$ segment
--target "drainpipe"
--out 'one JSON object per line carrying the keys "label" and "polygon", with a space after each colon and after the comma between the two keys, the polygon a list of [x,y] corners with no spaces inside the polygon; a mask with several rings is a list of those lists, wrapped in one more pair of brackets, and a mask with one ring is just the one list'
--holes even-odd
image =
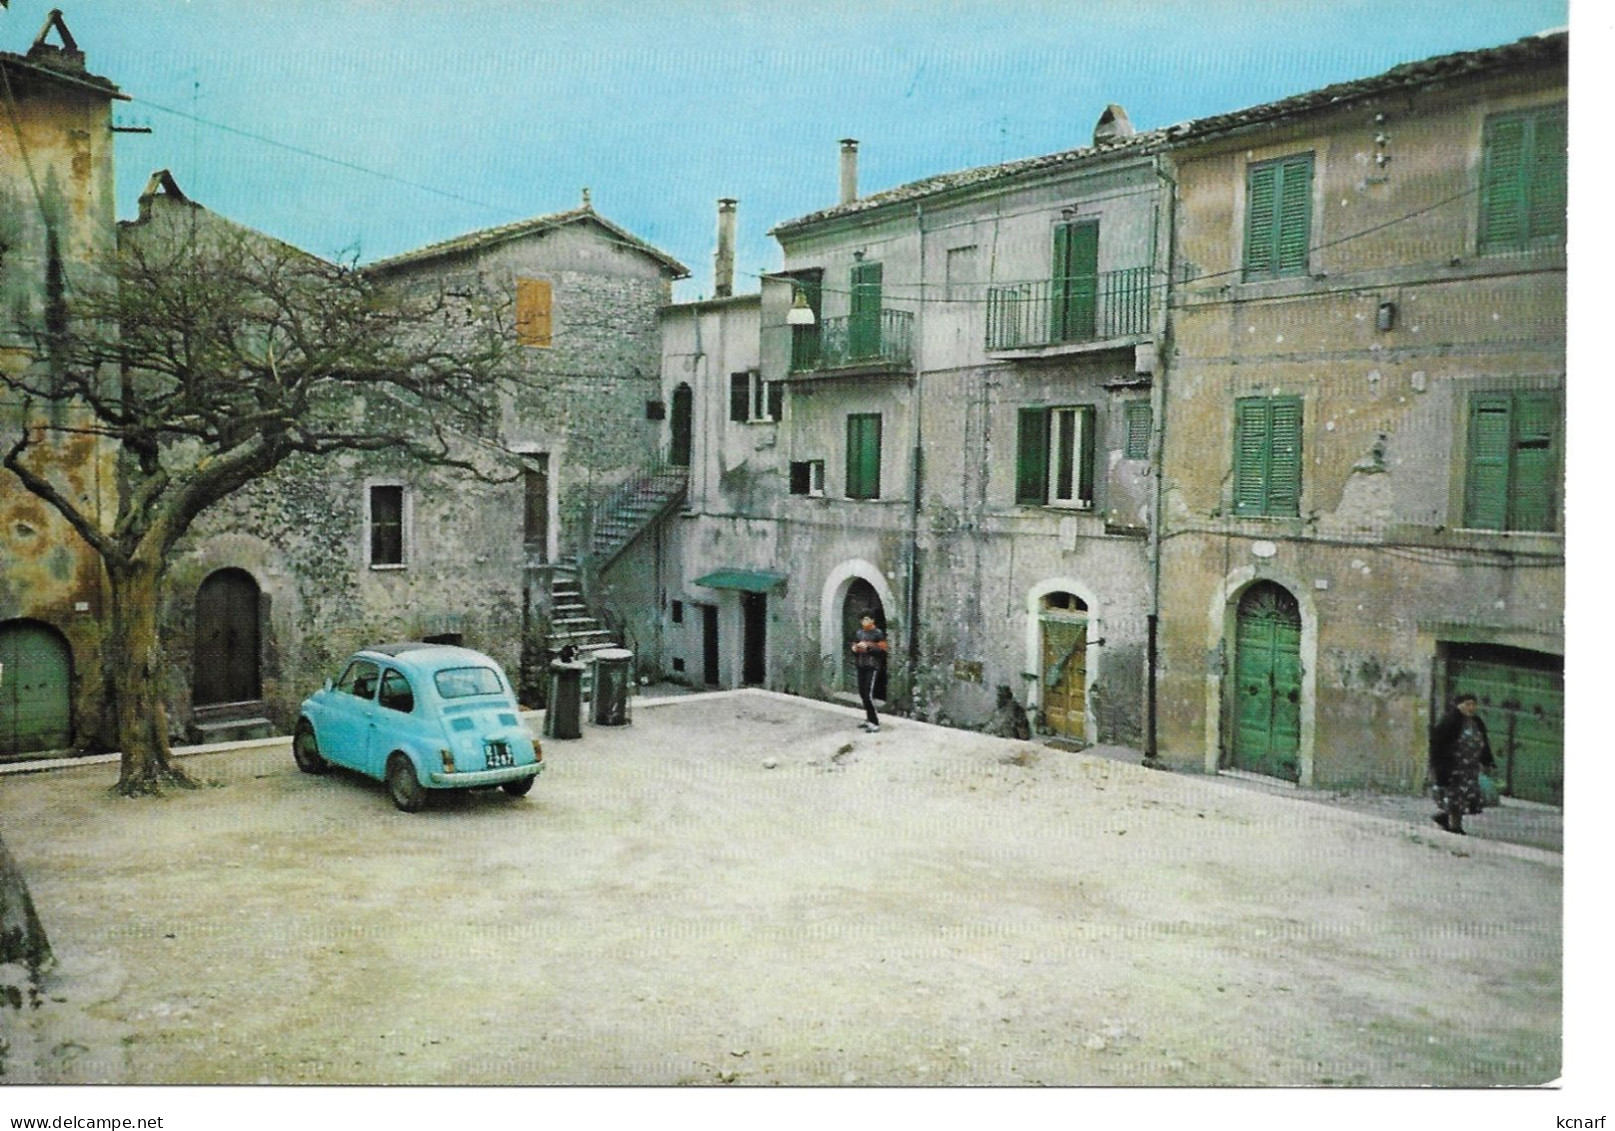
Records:
{"label": "drainpipe", "polygon": [[912,390],[914,442],[911,465],[911,499],[907,545],[906,598],[907,639],[906,648],[909,683],[909,710],[912,718],[917,708],[917,679],[920,654],[919,639],[919,620],[918,535],[922,502],[924,470],[923,443],[923,389],[920,345],[924,318],[925,249],[923,223],[923,205],[915,203],[916,226],[919,244],[918,295],[911,350],[914,367]]}
{"label": "drainpipe", "polygon": [[[1175,257],[1175,218],[1176,182],[1162,167],[1162,156],[1156,154],[1153,172],[1165,184],[1166,282],[1161,291],[1160,329],[1156,339],[1155,368],[1151,383],[1152,425],[1150,448],[1153,491],[1147,544],[1151,576],[1147,636],[1146,718],[1144,761],[1145,766],[1157,766],[1158,742],[1159,628],[1161,604],[1164,485],[1164,451],[1168,399],[1166,393],[1170,339],[1170,307]],[[1158,234],[1155,244],[1158,249],[1160,241]]]}

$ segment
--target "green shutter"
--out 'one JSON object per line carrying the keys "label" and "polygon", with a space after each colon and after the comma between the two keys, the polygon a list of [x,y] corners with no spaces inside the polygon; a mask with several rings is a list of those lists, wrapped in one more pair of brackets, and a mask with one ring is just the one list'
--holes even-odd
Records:
{"label": "green shutter", "polygon": [[1237,515],[1293,516],[1299,514],[1301,478],[1301,400],[1297,397],[1245,398],[1236,402],[1234,508]]}
{"label": "green shutter", "polygon": [[1524,212],[1527,157],[1527,122],[1522,118],[1512,116],[1489,120],[1485,131],[1481,215],[1480,247],[1482,251],[1517,248],[1522,244],[1525,234]]}
{"label": "green shutter", "polygon": [[1270,415],[1268,401],[1258,398],[1249,398],[1236,401],[1235,443],[1234,508],[1237,515],[1259,515],[1264,513],[1270,431]]}
{"label": "green shutter", "polygon": [[1465,516],[1464,525],[1471,528],[1501,530],[1507,527],[1510,449],[1512,429],[1512,401],[1508,395],[1476,396],[1472,401],[1468,442]]}
{"label": "green shutter", "polygon": [[1312,154],[1283,160],[1279,165],[1279,224],[1275,243],[1276,275],[1299,275],[1307,272],[1311,228]]}
{"label": "green shutter", "polygon": [[777,422],[782,419],[784,383],[780,381],[771,381],[766,384],[766,409],[768,418]]}
{"label": "green shutter", "polygon": [[848,324],[848,347],[850,355],[855,358],[879,357],[881,350],[881,333],[880,314],[882,291],[882,265],[878,263],[861,263],[854,266],[851,277],[851,303]]}
{"label": "green shutter", "polygon": [[1528,531],[1551,531],[1557,529],[1557,509],[1559,464],[1555,439],[1560,412],[1557,394],[1549,393],[1518,394],[1514,399],[1513,428],[1513,463],[1509,497],[1508,529]]}
{"label": "green shutter", "polygon": [[1096,330],[1099,226],[1097,220],[1058,225],[1055,230],[1052,319],[1052,336],[1054,341],[1079,341],[1093,338]]}
{"label": "green shutter", "polygon": [[1076,416],[1080,424],[1080,436],[1078,458],[1077,498],[1086,503],[1092,503],[1094,487],[1095,425],[1096,414],[1094,405],[1079,406]]}
{"label": "green shutter", "polygon": [[1274,398],[1270,401],[1270,431],[1265,514],[1294,516],[1299,514],[1301,479],[1301,401],[1298,397]]}
{"label": "green shutter", "polygon": [[857,499],[873,499],[879,497],[880,490],[881,418],[879,414],[854,414],[847,417],[847,433],[848,455],[846,485],[847,497]]}
{"label": "green shutter", "polygon": [[1528,184],[1527,239],[1533,241],[1563,240],[1566,234],[1567,118],[1563,106],[1539,114],[1533,121],[1534,131]]}
{"label": "green shutter", "polygon": [[1149,454],[1149,437],[1152,420],[1152,410],[1149,402],[1140,400],[1128,402],[1125,409],[1126,435],[1124,451],[1124,459],[1139,460],[1147,459]]}
{"label": "green shutter", "polygon": [[1276,165],[1250,166],[1247,175],[1247,200],[1244,267],[1246,279],[1272,276],[1274,269],[1273,244],[1277,213],[1276,204],[1278,174]]}
{"label": "green shutter", "polygon": [[1251,166],[1247,169],[1247,188],[1244,275],[1247,280],[1305,274],[1308,266],[1311,231],[1311,210],[1313,155],[1309,153]]}
{"label": "green shutter", "polygon": [[1046,408],[1023,408],[1019,410],[1016,489],[1016,502],[1022,504],[1042,504],[1047,502],[1048,456],[1048,413]]}

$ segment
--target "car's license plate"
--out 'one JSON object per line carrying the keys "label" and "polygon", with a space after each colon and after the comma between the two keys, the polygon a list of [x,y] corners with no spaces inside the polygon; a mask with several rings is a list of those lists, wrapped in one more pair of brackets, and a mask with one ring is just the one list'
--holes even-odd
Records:
{"label": "car's license plate", "polygon": [[507,743],[500,741],[486,743],[486,766],[490,769],[509,767],[515,765],[513,755]]}

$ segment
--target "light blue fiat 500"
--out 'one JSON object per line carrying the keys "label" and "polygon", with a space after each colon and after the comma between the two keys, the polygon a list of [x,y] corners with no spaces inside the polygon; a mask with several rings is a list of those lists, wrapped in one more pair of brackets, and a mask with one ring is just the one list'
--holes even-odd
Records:
{"label": "light blue fiat 500", "polygon": [[494,660],[474,650],[444,645],[404,643],[361,650],[350,659],[340,675],[302,703],[293,741],[294,760],[305,773],[321,774],[334,763],[384,782],[395,806],[406,813],[421,810],[430,790],[500,788],[515,798],[527,794],[543,766],[541,749],[519,720],[517,702],[506,675]]}

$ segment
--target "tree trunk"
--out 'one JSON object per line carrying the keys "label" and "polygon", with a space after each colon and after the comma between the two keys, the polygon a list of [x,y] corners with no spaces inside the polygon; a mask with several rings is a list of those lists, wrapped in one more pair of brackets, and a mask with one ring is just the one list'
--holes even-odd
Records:
{"label": "tree trunk", "polygon": [[[48,939],[34,908],[26,883],[4,843],[0,838],[0,964],[19,964],[27,969],[32,980],[37,981],[39,974],[50,967],[54,960]],[[21,1002],[0,1001],[0,1005],[21,1006]]]}
{"label": "tree trunk", "polygon": [[107,696],[114,705],[115,734],[121,754],[120,776],[115,789],[126,796],[160,793],[165,785],[193,788],[196,783],[170,761],[165,700],[166,665],[157,626],[162,568],[138,557],[131,562],[108,565],[112,605],[111,631],[104,644],[106,665],[105,682]]}

